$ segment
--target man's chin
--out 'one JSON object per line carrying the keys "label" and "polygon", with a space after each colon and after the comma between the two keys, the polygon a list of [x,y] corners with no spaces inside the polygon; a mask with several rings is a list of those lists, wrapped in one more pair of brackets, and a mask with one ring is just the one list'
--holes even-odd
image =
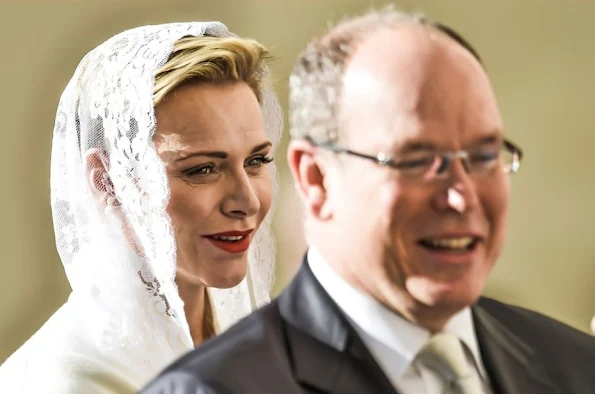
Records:
{"label": "man's chin", "polygon": [[419,303],[429,308],[439,308],[452,311],[455,313],[475,303],[480,296],[483,287],[477,283],[473,284],[457,282],[438,282],[425,278],[410,278],[407,282],[407,290],[412,297]]}

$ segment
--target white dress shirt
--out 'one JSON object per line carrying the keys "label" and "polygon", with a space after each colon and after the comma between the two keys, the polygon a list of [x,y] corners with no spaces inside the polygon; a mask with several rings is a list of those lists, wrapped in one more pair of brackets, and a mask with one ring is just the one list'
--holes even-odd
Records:
{"label": "white dress shirt", "polygon": [[[406,320],[390,310],[368,295],[353,287],[337,274],[325,261],[323,256],[311,245],[307,257],[312,272],[323,288],[342,310],[397,391],[402,394],[439,394],[443,392],[444,384],[442,380],[434,371],[415,361],[415,357],[430,337],[430,332]],[[486,394],[491,393],[487,375],[481,359],[470,308],[466,308],[451,318],[442,331],[455,335],[462,341],[472,371],[479,376],[484,385]]]}

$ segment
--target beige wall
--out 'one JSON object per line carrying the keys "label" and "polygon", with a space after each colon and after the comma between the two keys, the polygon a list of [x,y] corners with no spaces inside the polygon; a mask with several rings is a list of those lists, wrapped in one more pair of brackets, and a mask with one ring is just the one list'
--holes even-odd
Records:
{"label": "beige wall", "polygon": [[[586,0],[490,0],[409,0],[398,3],[407,10],[422,10],[456,28],[480,50],[493,79],[509,135],[526,150],[526,165],[513,181],[514,190],[508,244],[488,286],[487,293],[502,300],[531,307],[585,330],[595,309],[595,247],[591,243],[595,221],[595,160],[590,157],[595,148],[594,88],[595,53],[593,49],[595,5]],[[121,30],[143,24],[185,20],[221,19],[237,34],[254,37],[270,47],[278,59],[273,68],[283,106],[287,103],[287,75],[298,52],[312,36],[324,29],[328,21],[366,8],[370,2],[351,0],[155,0],[13,1],[0,1],[0,72],[3,89],[0,98],[2,136],[0,209],[2,221],[0,238],[0,362],[33,333],[67,297],[69,290],[54,246],[49,201],[49,161],[51,134],[58,98],[81,57],[94,46]],[[295,270],[304,248],[299,222],[299,211],[284,162],[286,136],[277,157],[282,166],[282,190],[275,219],[279,245],[279,272],[276,292],[283,287]]]}

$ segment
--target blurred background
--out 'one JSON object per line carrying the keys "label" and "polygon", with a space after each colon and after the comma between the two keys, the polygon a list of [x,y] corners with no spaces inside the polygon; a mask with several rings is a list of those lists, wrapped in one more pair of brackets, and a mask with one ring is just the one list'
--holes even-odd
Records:
{"label": "blurred background", "polygon": [[[521,171],[513,177],[513,196],[506,249],[490,279],[486,294],[500,300],[534,309],[586,331],[595,309],[595,246],[590,238],[595,234],[595,166],[593,156],[595,141],[595,51],[593,47],[595,2],[587,0],[403,0],[394,4],[407,11],[420,11],[455,28],[478,49],[490,73],[503,114],[508,136],[525,149],[526,159]],[[70,290],[55,248],[49,200],[49,164],[51,136],[58,99],[81,58],[92,48],[120,31],[141,25],[178,21],[221,20],[236,34],[255,38],[268,46],[276,57],[272,69],[281,103],[287,109],[288,75],[299,51],[315,36],[342,17],[389,2],[362,0],[83,0],[58,1],[0,0],[0,72],[4,93],[0,95],[2,131],[0,214],[0,339],[0,363],[37,330],[66,299]],[[275,221],[278,246],[278,272],[275,295],[286,285],[296,271],[305,248],[300,221],[300,209],[285,162],[286,134],[276,156],[281,172],[281,192],[278,198]]]}

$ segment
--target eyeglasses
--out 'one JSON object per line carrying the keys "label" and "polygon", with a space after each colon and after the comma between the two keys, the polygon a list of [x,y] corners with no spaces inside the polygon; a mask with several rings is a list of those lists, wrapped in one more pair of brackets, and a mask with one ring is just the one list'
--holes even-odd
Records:
{"label": "eyeglasses", "polygon": [[369,160],[381,166],[385,166],[398,171],[401,176],[412,179],[425,180],[435,179],[444,175],[450,167],[455,159],[460,159],[467,173],[476,176],[485,176],[493,173],[493,171],[500,167],[504,173],[512,174],[519,170],[523,154],[522,149],[506,139],[499,143],[471,150],[465,150],[441,152],[414,152],[405,154],[398,157],[390,157],[382,152],[375,156],[364,154],[328,143],[317,143],[309,136],[307,140],[313,145],[336,153],[350,155]]}

